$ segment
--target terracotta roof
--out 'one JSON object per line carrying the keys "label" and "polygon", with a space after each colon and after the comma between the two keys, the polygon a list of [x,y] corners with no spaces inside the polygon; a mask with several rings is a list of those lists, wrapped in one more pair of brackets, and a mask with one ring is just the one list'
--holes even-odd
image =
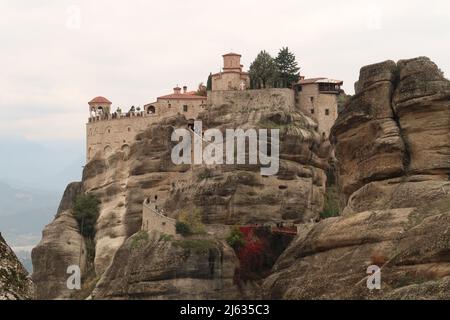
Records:
{"label": "terracotta roof", "polygon": [[109,100],[104,97],[100,96],[99,96],[95,98],[90,101],[89,104],[98,103],[111,104],[113,103],[109,101]]}
{"label": "terracotta roof", "polygon": [[231,53],[224,54],[223,57],[228,56],[237,56],[241,57],[241,55],[236,53],[230,52]]}
{"label": "terracotta roof", "polygon": [[160,99],[171,100],[169,99],[184,100],[205,100],[208,98],[205,96],[200,96],[193,94],[189,93],[183,94],[184,93],[177,94],[173,93],[168,95],[157,97],[158,101]]}

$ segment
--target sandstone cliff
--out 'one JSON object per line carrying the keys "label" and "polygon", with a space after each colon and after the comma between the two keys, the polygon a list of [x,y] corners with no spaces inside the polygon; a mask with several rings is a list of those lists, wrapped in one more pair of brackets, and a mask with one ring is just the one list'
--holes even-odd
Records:
{"label": "sandstone cliff", "polygon": [[[425,57],[397,62],[388,61],[362,68],[355,95],[343,109],[332,131],[332,141],[336,158],[337,183],[344,209],[341,217],[317,221],[323,208],[330,145],[320,140],[314,121],[295,109],[290,90],[269,90],[223,93],[208,100],[213,101],[199,117],[205,129],[214,128],[276,128],[280,129],[280,171],[276,176],[262,177],[258,166],[246,165],[205,166],[201,165],[174,165],[169,156],[174,143],[169,139],[175,128],[188,127],[189,121],[182,116],[167,118],[139,135],[129,151],[115,153],[106,159],[94,159],[85,166],[82,182],[69,185],[55,219],[44,231],[42,241],[33,252],[34,276],[39,298],[69,298],[73,295],[65,286],[67,265],[86,264],[86,246],[71,211],[74,198],[83,191],[95,194],[101,202],[95,242],[95,276],[89,293],[93,299],[157,299],[260,298],[280,299],[407,298],[450,298],[450,83],[434,63]],[[281,256],[260,288],[255,282],[239,287],[233,279],[233,272],[240,265],[233,251],[223,241],[224,225],[293,221],[299,225],[298,235]],[[210,232],[197,238],[170,239],[163,235],[140,233],[143,200],[150,196],[171,218],[192,211],[199,211]],[[367,267],[371,265],[381,266],[382,290],[369,291],[366,286]]]}
{"label": "sandstone cliff", "polygon": [[[170,140],[174,128],[188,127],[188,120],[181,116],[164,119],[161,123],[152,125],[147,131],[137,136],[136,143],[132,145],[129,152],[118,152],[105,159],[95,158],[85,166],[82,183],[69,186],[56,219],[44,230],[42,241],[33,253],[34,277],[40,298],[68,298],[70,294],[65,287],[66,269],[68,265],[80,260],[81,265],[86,258],[83,241],[75,221],[71,215],[70,205],[77,193],[74,189],[95,194],[100,200],[100,214],[97,225],[95,256],[95,272],[98,277],[102,277],[94,296],[131,298],[136,297],[188,297],[187,291],[157,290],[159,286],[172,286],[176,283],[181,286],[183,281],[170,271],[160,271],[165,279],[159,279],[154,270],[158,265],[140,266],[139,262],[163,258],[160,265],[169,265],[174,261],[174,268],[186,277],[185,290],[190,286],[199,288],[208,287],[205,293],[191,292],[191,297],[206,298],[210,296],[211,281],[204,280],[202,263],[206,258],[202,255],[175,259],[177,254],[184,255],[183,251],[165,243],[151,242],[146,249],[129,254],[129,238],[140,230],[142,218],[142,203],[147,196],[158,200],[159,206],[172,218],[184,212],[200,211],[204,223],[219,228],[223,225],[288,221],[305,222],[317,219],[323,206],[329,148],[323,144],[316,130],[318,124],[295,109],[292,91],[280,89],[247,93],[231,92],[208,106],[208,110],[200,116],[205,128],[218,128],[223,131],[227,128],[280,128],[280,170],[277,176],[261,177],[259,166],[251,165],[208,166],[198,165],[174,165],[169,155],[175,143]],[[236,288],[229,284],[231,268],[236,258],[222,242],[215,247],[224,259],[223,281],[228,284],[222,296],[237,297]],[[187,259],[196,269],[186,273],[183,259]],[[149,292],[133,293],[137,286],[143,286],[146,281]],[[137,274],[131,280],[120,273],[132,270]],[[114,292],[119,284],[127,287],[130,292]],[[240,297],[246,296],[245,290],[239,290]]]}
{"label": "sandstone cliff", "polygon": [[34,286],[27,272],[11,249],[0,234],[0,300],[26,300],[34,298]]}
{"label": "sandstone cliff", "polygon": [[[363,298],[409,299],[450,298],[450,83],[434,63],[426,57],[397,62],[389,61],[362,68],[355,95],[341,113],[332,131],[339,171],[339,184],[346,207],[342,217],[329,219],[304,228],[276,264],[274,272],[264,283],[265,296],[272,299]],[[371,265],[381,266],[382,290],[369,291],[366,286],[367,268]]]}
{"label": "sandstone cliff", "polygon": [[66,281],[68,277],[67,268],[72,265],[77,265],[81,268],[85,267],[86,248],[83,238],[80,234],[77,222],[73,216],[71,210],[76,196],[82,192],[82,183],[72,183],[66,188],[57,213],[53,222],[44,228],[41,242],[32,250],[32,258],[34,271],[32,278],[36,286],[36,298],[41,299],[70,298],[72,292],[67,288]]}
{"label": "sandstone cliff", "polygon": [[146,236],[139,233],[129,238],[126,242],[117,252],[110,266],[92,294],[92,299],[224,299],[259,298],[258,291],[251,288],[243,288],[235,284],[234,277],[235,270],[239,263],[232,249],[226,243],[206,237],[198,237],[178,240],[166,239],[158,233],[152,233]]}

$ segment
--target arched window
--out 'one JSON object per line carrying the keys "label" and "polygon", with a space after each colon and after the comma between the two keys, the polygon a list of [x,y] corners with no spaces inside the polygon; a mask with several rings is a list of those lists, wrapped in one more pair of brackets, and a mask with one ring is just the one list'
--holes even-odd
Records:
{"label": "arched window", "polygon": [[130,146],[128,144],[124,144],[123,146],[122,144],[121,151],[128,155],[130,152]]}
{"label": "arched window", "polygon": [[104,154],[105,156],[109,156],[112,152],[112,148],[108,145],[104,148]]}
{"label": "arched window", "polygon": [[156,108],[152,105],[151,105],[147,107],[147,113],[150,114],[155,114],[156,112]]}

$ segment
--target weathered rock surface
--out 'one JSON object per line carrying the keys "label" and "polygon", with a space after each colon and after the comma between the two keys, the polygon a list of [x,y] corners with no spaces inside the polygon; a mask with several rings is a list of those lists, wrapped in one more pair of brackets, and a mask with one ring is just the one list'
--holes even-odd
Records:
{"label": "weathered rock surface", "polygon": [[233,250],[224,242],[206,238],[174,240],[165,240],[160,238],[160,233],[151,233],[148,238],[141,238],[143,233],[139,233],[127,240],[117,252],[112,263],[105,273],[92,294],[92,299],[228,299],[257,298],[258,291],[240,288],[234,282],[234,273],[239,264]]}
{"label": "weathered rock surface", "polygon": [[19,260],[0,234],[0,300],[26,300],[34,298],[34,286],[26,270],[19,261]]}
{"label": "weathered rock surface", "polygon": [[440,180],[445,180],[450,170],[450,82],[444,78],[437,66],[427,58],[422,57],[414,59],[400,61],[396,65],[392,60],[362,68],[356,94],[340,115],[333,129],[333,137],[340,166],[339,171],[341,188],[347,199],[356,191],[369,183],[413,175],[421,175],[422,181],[426,175],[434,181],[438,175]]}
{"label": "weathered rock surface", "polygon": [[[450,152],[450,82],[444,78],[438,67],[427,58],[422,57],[395,63],[390,61],[362,68],[355,95],[339,117],[333,129],[333,140],[339,165],[339,184],[347,204],[342,217],[329,219],[302,229],[298,237],[278,260],[273,273],[264,283],[265,298],[282,299],[435,299],[450,299],[449,281],[450,271]],[[381,267],[382,290],[371,291],[366,287],[367,269],[371,264]]]}
{"label": "weathered rock surface", "polygon": [[[97,225],[95,266],[98,274],[106,270],[115,252],[125,240],[141,228],[142,201],[149,196],[157,196],[159,204],[170,216],[175,217],[181,212],[199,210],[205,223],[216,224],[239,224],[288,220],[308,221],[318,216],[323,204],[323,196],[326,178],[323,170],[326,166],[326,154],[322,159],[318,156],[320,148],[320,137],[315,131],[316,124],[310,119],[299,113],[280,95],[269,95],[267,105],[255,107],[255,103],[245,104],[246,99],[230,97],[224,105],[211,105],[205,113],[200,116],[205,129],[214,127],[223,130],[227,128],[280,128],[281,152],[280,170],[277,176],[262,178],[259,166],[251,165],[209,166],[197,165],[174,165],[170,157],[172,148],[176,143],[169,141],[174,128],[187,127],[189,123],[181,116],[166,119],[162,122],[154,125],[138,137],[138,141],[132,147],[129,155],[118,153],[106,160],[95,160],[86,165],[83,181],[86,190],[97,194],[101,200],[101,213]],[[273,102],[272,108],[267,107]]]}
{"label": "weathered rock surface", "polygon": [[[355,215],[323,221],[307,233],[301,234],[280,259],[274,269],[275,273],[265,281],[264,289],[267,294],[266,298],[277,299],[336,299],[399,298],[450,298],[450,293],[440,280],[450,275],[450,263],[449,259],[450,245],[450,197],[433,207],[429,206],[417,209],[410,208],[363,212]],[[381,268],[382,290],[367,290],[367,268],[372,265],[377,265]],[[420,296],[422,285],[429,287],[436,292],[430,296]],[[403,291],[404,296],[398,294]]]}
{"label": "weathered rock surface", "polygon": [[[292,90],[278,89],[264,92],[256,90],[247,96],[233,92],[222,100],[209,106],[207,111],[199,117],[205,129],[212,128],[227,129],[280,128],[280,169],[277,176],[261,177],[260,166],[252,165],[206,166],[200,165],[174,165],[171,159],[171,150],[176,143],[171,141],[172,132],[177,128],[187,128],[189,121],[182,116],[167,118],[140,134],[128,152],[118,152],[105,159],[94,159],[85,166],[82,184],[83,191],[95,194],[100,201],[100,214],[97,224],[95,262],[95,271],[99,277],[108,269],[116,253],[128,238],[140,230],[142,218],[142,203],[146,197],[157,197],[158,205],[172,218],[186,211],[199,211],[205,224],[227,225],[287,221],[305,222],[318,217],[323,206],[326,178],[325,171],[330,150],[322,142],[320,136],[316,131],[317,123],[294,109]],[[59,285],[58,290],[54,288],[42,293],[41,297],[50,297],[50,290],[59,296],[63,291],[62,270],[58,267],[46,268],[44,263],[49,263],[46,256],[58,261],[73,261],[77,256],[74,248],[80,247],[78,231],[70,212],[70,206],[60,204],[68,215],[60,216],[45,230],[43,239],[33,256],[37,279]],[[71,246],[61,247],[64,242],[70,242]],[[61,243],[60,247],[49,243]]]}
{"label": "weathered rock surface", "polygon": [[67,272],[67,268],[72,265],[80,266],[80,270],[84,270],[86,261],[86,250],[84,240],[80,233],[77,222],[72,215],[71,209],[77,195],[81,192],[82,183],[72,183],[66,189],[54,221],[45,227],[41,242],[32,250],[32,258],[34,271],[32,278],[36,286],[36,297],[39,299],[54,299],[69,298],[73,292],[67,288],[67,279],[70,275]]}

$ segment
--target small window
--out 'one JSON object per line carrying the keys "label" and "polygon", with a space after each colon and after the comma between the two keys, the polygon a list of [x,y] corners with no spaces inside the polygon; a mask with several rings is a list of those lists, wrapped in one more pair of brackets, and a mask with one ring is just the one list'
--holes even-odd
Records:
{"label": "small window", "polygon": [[131,132],[131,128],[129,127],[127,128],[128,132]]}
{"label": "small window", "polygon": [[183,111],[186,112],[188,111],[188,105],[183,105]]}
{"label": "small window", "polygon": [[168,104],[168,108],[171,108],[171,104],[169,102]]}
{"label": "small window", "polygon": [[330,115],[330,113],[329,109],[325,109],[325,115],[328,116]]}
{"label": "small window", "polygon": [[312,103],[314,103],[314,97],[310,97],[311,104]]}
{"label": "small window", "polygon": [[311,109],[310,112],[312,114],[316,113],[315,112],[314,109]]}
{"label": "small window", "polygon": [[166,222],[162,222],[162,225],[165,226],[166,224]]}

